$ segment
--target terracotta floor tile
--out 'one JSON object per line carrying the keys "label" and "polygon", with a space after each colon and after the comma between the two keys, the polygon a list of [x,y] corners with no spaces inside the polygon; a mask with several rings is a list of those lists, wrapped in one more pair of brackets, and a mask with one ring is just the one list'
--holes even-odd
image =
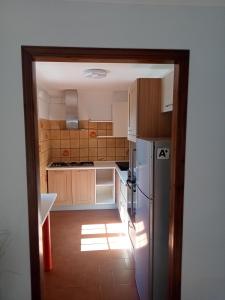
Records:
{"label": "terracotta floor tile", "polygon": [[[120,221],[117,210],[100,210],[96,211],[77,211],[51,212],[51,227],[53,259],[53,270],[44,276],[44,287],[45,295],[44,300],[121,300],[138,300],[134,277],[134,263],[132,255],[128,249],[119,249],[115,250],[109,249],[109,240],[106,238],[119,237],[123,237],[124,233],[120,231],[119,225]],[[108,245],[106,250],[94,251],[81,251],[81,243],[85,243],[91,246],[87,247],[96,247],[99,241],[104,242]],[[99,232],[99,228],[105,228],[103,232]]]}

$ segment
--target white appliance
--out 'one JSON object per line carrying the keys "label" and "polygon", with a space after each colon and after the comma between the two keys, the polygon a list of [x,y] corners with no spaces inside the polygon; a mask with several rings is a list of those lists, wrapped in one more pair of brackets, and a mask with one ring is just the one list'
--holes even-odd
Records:
{"label": "white appliance", "polygon": [[137,197],[135,223],[136,231],[135,260],[135,275],[138,292],[141,300],[167,300],[168,274],[168,239],[169,217],[169,200],[170,178],[170,140],[149,140],[137,139],[136,146],[136,174],[137,178],[136,187],[136,193]]}

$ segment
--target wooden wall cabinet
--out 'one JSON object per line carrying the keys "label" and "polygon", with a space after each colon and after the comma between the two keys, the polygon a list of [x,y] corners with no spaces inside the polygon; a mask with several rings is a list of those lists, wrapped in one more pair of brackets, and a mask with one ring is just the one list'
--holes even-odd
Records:
{"label": "wooden wall cabinet", "polygon": [[95,170],[72,170],[72,200],[73,204],[95,204]]}
{"label": "wooden wall cabinet", "polygon": [[71,205],[72,203],[72,194],[71,175],[71,171],[49,171],[48,174],[48,192],[51,193],[57,193],[57,198],[54,205],[58,206],[59,205]]}
{"label": "wooden wall cabinet", "polygon": [[171,125],[172,115],[170,112],[166,113],[161,113],[162,91],[162,79],[158,78],[142,78],[136,80],[131,86],[129,90],[128,103],[128,140],[136,142],[136,137],[143,138],[150,138],[171,137]]}

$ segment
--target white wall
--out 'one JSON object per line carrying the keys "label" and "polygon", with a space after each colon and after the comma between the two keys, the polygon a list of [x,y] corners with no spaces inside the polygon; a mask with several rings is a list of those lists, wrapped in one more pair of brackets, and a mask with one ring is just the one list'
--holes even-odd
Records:
{"label": "white wall", "polygon": [[[96,120],[112,120],[112,103],[119,101],[127,101],[127,91],[113,91],[108,89],[106,90],[102,90],[98,91],[94,90],[78,90],[78,116],[79,120],[89,120],[87,119]],[[61,95],[55,95],[50,97],[49,112],[49,119],[54,120],[64,120],[66,117],[66,109],[63,92],[62,91]]]}
{"label": "white wall", "polygon": [[48,94],[44,89],[40,88],[38,88],[37,91],[37,95],[38,113],[38,117],[41,118],[45,119],[49,119],[49,104],[50,98]]}
{"label": "white wall", "polygon": [[29,253],[28,234],[25,149],[21,60],[20,45],[36,45],[102,47],[113,47],[191,49],[187,134],[185,183],[183,260],[182,281],[182,300],[221,300],[225,298],[225,241],[224,237],[225,219],[224,191],[225,173],[224,163],[225,143],[224,117],[225,113],[224,88],[225,84],[225,63],[224,59],[225,47],[225,8],[177,7],[134,5],[128,6],[93,4],[51,1],[2,0],[0,6],[0,132],[1,139],[0,156],[0,229],[8,229],[10,240],[6,253],[0,258],[0,298],[4,300],[30,299]]}

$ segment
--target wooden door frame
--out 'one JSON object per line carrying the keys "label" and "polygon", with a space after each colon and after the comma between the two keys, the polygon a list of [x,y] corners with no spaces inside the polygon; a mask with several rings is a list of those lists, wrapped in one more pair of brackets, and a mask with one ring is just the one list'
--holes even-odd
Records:
{"label": "wooden door frame", "polygon": [[38,206],[40,196],[39,187],[39,161],[38,128],[37,98],[36,92],[35,61],[70,62],[141,63],[147,64],[152,63],[175,64],[174,99],[172,121],[171,180],[170,216],[169,227],[169,300],[180,300],[181,296],[181,272],[182,250],[183,205],[184,187],[184,178],[185,156],[187,103],[188,89],[189,50],[125,49],[91,48],[57,47],[27,46],[21,46],[22,56],[23,87],[24,103],[26,150],[27,186],[28,199],[29,229],[30,252],[31,284],[32,300],[42,300],[42,286],[41,282],[42,272],[42,258],[39,251],[41,235],[41,228],[39,223]]}

